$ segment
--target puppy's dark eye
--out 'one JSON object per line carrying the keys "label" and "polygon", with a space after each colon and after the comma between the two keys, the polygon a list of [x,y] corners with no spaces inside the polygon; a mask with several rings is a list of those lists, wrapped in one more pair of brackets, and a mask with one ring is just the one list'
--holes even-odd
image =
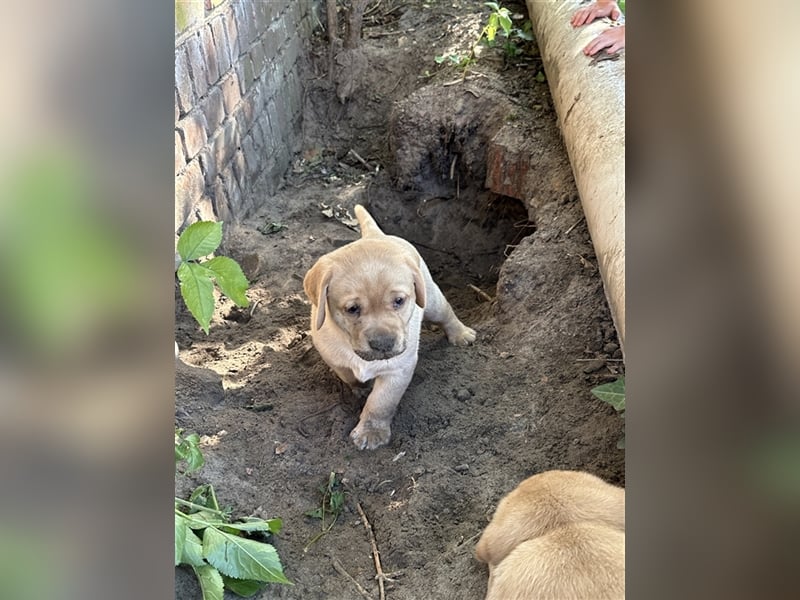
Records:
{"label": "puppy's dark eye", "polygon": [[401,308],[404,304],[405,300],[406,299],[402,297],[398,297],[394,299],[393,304],[394,308],[397,309]]}
{"label": "puppy's dark eye", "polygon": [[360,307],[358,304],[354,304],[345,308],[345,311],[347,314],[356,316],[361,313],[360,312]]}

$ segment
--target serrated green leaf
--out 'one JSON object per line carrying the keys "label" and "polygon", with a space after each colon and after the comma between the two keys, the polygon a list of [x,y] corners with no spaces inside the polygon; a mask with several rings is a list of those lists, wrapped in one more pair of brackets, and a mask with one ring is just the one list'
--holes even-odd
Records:
{"label": "serrated green leaf", "polygon": [[187,531],[189,530],[186,523],[186,519],[181,515],[175,514],[175,536],[174,540],[175,544],[175,566],[179,565],[182,561],[182,557],[184,553],[185,544]]}
{"label": "serrated green leaf", "polygon": [[186,472],[189,473],[199,469],[205,464],[205,460],[201,450],[196,446],[190,446],[188,454],[186,458],[187,468]]}
{"label": "serrated green leaf", "polygon": [[494,2],[484,2],[484,6],[485,5],[489,7],[495,11],[498,11],[500,7],[498,3]]}
{"label": "serrated green leaf", "polygon": [[202,555],[202,540],[187,526],[183,551],[181,557],[181,563],[197,567],[206,565]]}
{"label": "serrated green leaf", "polygon": [[178,253],[184,261],[195,260],[213,253],[220,245],[222,238],[222,222],[205,221],[201,221],[193,224],[186,228],[180,236],[177,245]]}
{"label": "serrated green leaf", "polygon": [[220,573],[212,565],[205,565],[201,566],[194,566],[192,567],[197,577],[201,587],[203,600],[223,600],[224,586]]}
{"label": "serrated green leaf", "polygon": [[282,526],[282,522],[281,519],[273,519],[267,520],[257,519],[253,519],[242,522],[226,523],[226,527],[228,527],[239,531],[250,532],[267,531],[274,534],[279,532]]}
{"label": "serrated green leaf", "polygon": [[225,521],[221,520],[218,515],[209,511],[196,511],[187,515],[187,526],[194,530],[201,529],[211,526],[214,527],[226,525]]}
{"label": "serrated green leaf", "polygon": [[176,462],[184,459],[187,463],[186,473],[196,471],[204,465],[204,458],[202,452],[199,447],[199,436],[196,434],[192,434],[182,439],[176,434],[175,458]]}
{"label": "serrated green leaf", "polygon": [[203,266],[213,272],[217,284],[225,295],[232,300],[239,306],[244,308],[248,306],[249,302],[245,294],[248,288],[249,284],[241,268],[238,263],[229,257],[220,256],[203,263]]}
{"label": "serrated green leaf", "polygon": [[212,484],[205,484],[197,487],[190,496],[189,502],[195,503],[215,511],[219,511],[220,510]]}
{"label": "serrated green leaf", "polygon": [[604,402],[610,404],[613,408],[619,412],[625,410],[625,396],[624,377],[620,377],[616,381],[599,386],[592,389],[591,393]]}
{"label": "serrated green leaf", "polygon": [[306,511],[304,514],[309,517],[314,518],[322,519],[323,517],[323,513],[321,508],[317,508],[315,509]]}
{"label": "serrated green leaf", "polygon": [[179,267],[177,272],[180,284],[181,295],[187,307],[206,334],[208,334],[210,322],[214,309],[213,282],[211,278],[211,272],[200,264],[183,262]]}
{"label": "serrated green leaf", "polygon": [[240,579],[233,578],[222,575],[223,583],[227,589],[241,597],[251,597],[264,588],[267,584],[264,582],[260,582],[252,580]]}
{"label": "serrated green leaf", "polygon": [[203,540],[203,555],[205,559],[222,573],[230,577],[269,582],[290,583],[284,574],[277,552],[274,547],[268,544],[235,536],[213,528],[207,528],[204,533]]}
{"label": "serrated green leaf", "polygon": [[188,446],[182,444],[175,446],[175,458],[176,462],[186,459],[189,451]]}
{"label": "serrated green leaf", "polygon": [[540,83],[541,83],[545,82],[546,78],[543,72],[542,70],[538,71],[535,77],[535,80]]}

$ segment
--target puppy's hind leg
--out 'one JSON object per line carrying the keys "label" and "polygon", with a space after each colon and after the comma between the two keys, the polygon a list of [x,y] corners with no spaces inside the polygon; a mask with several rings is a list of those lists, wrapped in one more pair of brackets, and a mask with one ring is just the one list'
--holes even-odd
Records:
{"label": "puppy's hind leg", "polygon": [[468,345],[476,340],[476,332],[462,323],[455,314],[451,306],[438,286],[433,280],[426,265],[422,261],[421,268],[426,284],[426,302],[423,319],[438,324],[444,329],[450,343],[454,345]]}

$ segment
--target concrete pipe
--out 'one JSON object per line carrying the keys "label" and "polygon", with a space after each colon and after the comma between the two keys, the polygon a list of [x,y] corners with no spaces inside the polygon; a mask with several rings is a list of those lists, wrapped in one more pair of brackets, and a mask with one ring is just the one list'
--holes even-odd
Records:
{"label": "concrete pipe", "polygon": [[625,63],[624,51],[616,60],[594,61],[583,54],[582,50],[597,34],[611,26],[610,19],[601,19],[574,29],[570,21],[575,11],[587,3],[576,0],[554,1],[526,0],[561,129],[597,258],[606,294],[623,351],[625,336]]}

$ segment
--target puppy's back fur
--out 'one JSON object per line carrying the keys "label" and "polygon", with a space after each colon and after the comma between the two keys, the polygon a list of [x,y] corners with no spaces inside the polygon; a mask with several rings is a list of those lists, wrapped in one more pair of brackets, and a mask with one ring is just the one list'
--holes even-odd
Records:
{"label": "puppy's back fur", "polygon": [[562,600],[624,598],[624,565],[625,491],[588,473],[572,471],[550,471],[529,477],[500,501],[493,517],[476,546],[476,557],[489,565],[490,575],[487,600]]}
{"label": "puppy's back fur", "polygon": [[493,569],[486,600],[624,600],[625,578],[624,532],[599,523],[578,523],[555,528],[544,535],[521,543]]}
{"label": "puppy's back fur", "polygon": [[477,559],[495,566],[520,543],[542,535],[555,528],[568,524],[586,522],[598,522],[623,531],[625,527],[625,489],[612,485],[589,473],[574,471],[548,471],[528,478],[501,500],[490,523],[476,546]]}

